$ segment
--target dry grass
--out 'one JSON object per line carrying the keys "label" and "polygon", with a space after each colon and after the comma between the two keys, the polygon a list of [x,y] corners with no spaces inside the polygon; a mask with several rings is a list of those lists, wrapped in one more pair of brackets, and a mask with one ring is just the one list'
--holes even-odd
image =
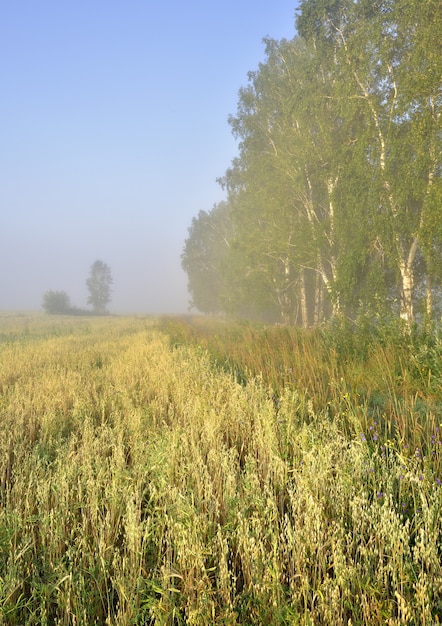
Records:
{"label": "dry grass", "polygon": [[[172,342],[155,320],[112,318],[80,319],[0,318],[0,624],[128,624],[433,624],[442,619],[441,514],[441,465],[435,372],[430,373],[426,396],[410,372],[398,382],[387,362],[396,369],[398,360],[387,346],[382,353],[368,355],[366,376],[361,363],[345,363],[331,349],[327,360],[318,334],[303,335],[297,331],[215,327],[210,331],[184,329]],[[230,335],[231,361],[229,365],[220,351]],[[373,399],[381,371],[384,378],[380,399]],[[218,334],[216,360],[209,338]],[[259,336],[267,342],[262,355],[257,345]],[[268,367],[257,373],[257,355]],[[233,352],[233,344],[241,351],[243,361]],[[409,447],[415,440],[421,442],[418,450]],[[236,376],[228,369],[234,361]]]}

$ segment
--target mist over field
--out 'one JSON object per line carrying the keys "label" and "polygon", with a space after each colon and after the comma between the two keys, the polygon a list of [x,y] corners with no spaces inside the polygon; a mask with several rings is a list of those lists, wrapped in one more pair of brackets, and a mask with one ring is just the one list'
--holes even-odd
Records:
{"label": "mist over field", "polygon": [[91,264],[98,260],[109,266],[113,279],[108,312],[182,313],[188,310],[309,327],[338,317],[399,318],[407,325],[440,320],[442,313],[442,208],[441,137],[442,16],[438,0],[399,0],[371,3],[364,0],[281,0],[275,4],[230,1],[216,7],[174,3],[153,8],[137,0],[129,9],[115,2],[90,5],[83,1],[70,6],[29,7],[26,12],[11,4],[4,10],[0,47],[0,69],[4,94],[0,107],[4,124],[0,145],[0,205],[2,213],[0,236],[0,309],[40,309],[46,292],[62,294],[68,309],[83,310],[89,299],[86,281]]}
{"label": "mist over field", "polygon": [[247,72],[257,66],[264,54],[263,36],[294,36],[294,1],[280,0],[270,6],[267,2],[225,2],[219,5],[190,2],[147,3],[87,2],[81,0],[73,4],[43,3],[9,3],[3,7],[0,43],[0,71],[2,78],[0,165],[0,309],[40,309],[45,290],[66,290],[74,306],[85,307],[87,297],[86,280],[90,265],[98,258],[110,265],[114,280],[110,309],[115,312],[184,312],[188,306],[187,279],[179,261],[192,217],[221,199],[224,193],[216,181],[237,152],[226,118],[235,110],[238,90],[247,81]]}

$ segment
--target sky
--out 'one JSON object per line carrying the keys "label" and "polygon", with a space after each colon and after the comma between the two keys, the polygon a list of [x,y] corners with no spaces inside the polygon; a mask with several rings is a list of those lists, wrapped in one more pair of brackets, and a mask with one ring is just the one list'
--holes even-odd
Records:
{"label": "sky", "polygon": [[247,84],[247,74],[265,60],[264,37],[293,38],[296,0],[189,0],[185,2],[174,0],[77,0],[68,3],[57,0],[16,0],[0,2],[0,310],[40,310],[45,291],[65,291],[75,307],[86,307],[88,293],[86,282],[92,263],[99,258],[110,267],[114,282],[109,310],[114,313],[182,313],[188,311],[187,275],[182,271],[180,258],[192,219],[226,197],[218,183],[238,151],[227,120],[237,110],[238,90]]}

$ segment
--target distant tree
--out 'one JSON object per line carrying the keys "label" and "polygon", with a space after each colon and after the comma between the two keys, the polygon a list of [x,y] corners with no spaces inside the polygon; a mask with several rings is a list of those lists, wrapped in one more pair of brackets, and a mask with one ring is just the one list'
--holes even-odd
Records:
{"label": "distant tree", "polygon": [[43,296],[43,308],[47,314],[65,314],[69,313],[71,308],[70,303],[69,297],[66,292],[62,291],[53,291],[51,290],[46,292]]}
{"label": "distant tree", "polygon": [[106,307],[110,300],[112,277],[110,267],[99,259],[92,264],[89,277],[86,282],[89,291],[88,304],[92,306],[95,312],[99,314],[104,314],[106,311]]}

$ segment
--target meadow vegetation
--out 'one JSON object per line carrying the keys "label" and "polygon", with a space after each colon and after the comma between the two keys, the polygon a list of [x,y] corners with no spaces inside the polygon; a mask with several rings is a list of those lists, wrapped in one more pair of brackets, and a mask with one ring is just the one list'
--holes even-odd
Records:
{"label": "meadow vegetation", "polygon": [[195,318],[76,318],[2,315],[0,319],[0,624],[15,625],[268,624],[437,624],[442,620],[442,338],[436,331],[403,333],[392,325],[374,328],[362,322],[306,331],[285,327],[270,327]]}

